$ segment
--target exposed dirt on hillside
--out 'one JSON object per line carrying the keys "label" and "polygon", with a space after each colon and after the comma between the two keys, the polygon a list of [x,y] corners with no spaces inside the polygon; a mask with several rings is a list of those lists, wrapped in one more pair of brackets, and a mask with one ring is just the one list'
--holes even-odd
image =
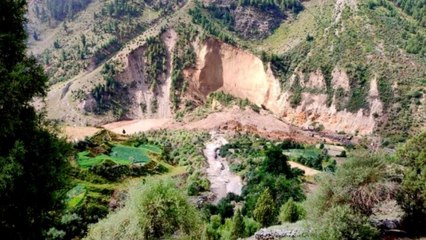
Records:
{"label": "exposed dirt on hillside", "polygon": [[334,15],[336,24],[341,18],[341,14],[342,16],[343,10],[347,7],[348,7],[353,10],[357,8],[357,0],[337,0],[335,4],[335,11]]}
{"label": "exposed dirt on hillside", "polygon": [[252,102],[260,105],[264,104],[265,99],[271,87],[270,80],[272,80],[266,71],[261,60],[253,55],[224,43],[216,39],[210,38],[205,43],[199,50],[195,69],[189,69],[186,73],[187,77],[191,79],[190,84],[190,89],[199,93],[203,98],[209,93],[218,90],[222,90],[232,95],[243,99],[247,98]]}
{"label": "exposed dirt on hillside", "polygon": [[205,118],[201,120],[190,122],[182,123],[177,127],[192,130],[204,130],[217,129],[225,131],[231,131],[235,132],[257,134],[266,138],[279,140],[288,139],[293,139],[298,141],[312,143],[319,140],[293,126],[278,119],[272,114],[265,112],[261,114],[257,113],[250,109],[242,110],[235,106],[234,108],[226,109],[220,112],[216,112],[209,115]]}
{"label": "exposed dirt on hillside", "polygon": [[166,74],[165,81],[160,87],[159,94],[157,95],[158,103],[158,118],[170,118],[172,114],[171,110],[170,99],[170,90],[172,82],[172,78],[171,74],[173,70],[172,67],[172,62],[174,50],[178,37],[177,33],[172,29],[168,29],[161,37],[167,49],[167,53]]}
{"label": "exposed dirt on hillside", "polygon": [[380,101],[378,88],[377,85],[377,78],[375,77],[370,81],[370,85],[369,94],[368,100],[370,104],[370,110],[373,114],[377,114],[381,115],[383,111],[383,103]]}
{"label": "exposed dirt on hillside", "polygon": [[[209,39],[198,49],[196,67],[186,71],[186,76],[190,81],[190,93],[197,96],[197,98],[205,99],[210,92],[220,90],[242,99],[247,99],[259,106],[263,106],[271,111],[277,116],[288,122],[303,128],[310,128],[317,124],[322,124],[326,130],[334,132],[341,131],[352,133],[369,134],[373,132],[376,123],[372,113],[368,114],[362,109],[355,113],[344,110],[338,112],[335,102],[329,105],[327,101],[327,94],[322,93],[325,86],[324,75],[318,70],[309,74],[309,78],[304,84],[310,89],[318,91],[303,92],[299,106],[292,108],[290,103],[292,94],[289,90],[282,89],[279,80],[274,77],[269,66],[265,66],[259,58],[249,53],[214,39]],[[334,75],[334,82],[347,89],[349,85],[346,72],[340,71]]]}
{"label": "exposed dirt on hillside", "polygon": [[304,82],[301,83],[303,83],[302,86],[313,89],[325,89],[326,85],[324,77],[321,71],[322,70],[317,69],[315,72],[311,72],[309,75],[308,81]]}
{"label": "exposed dirt on hillside", "polygon": [[350,91],[349,78],[346,72],[337,68],[333,70],[332,75],[332,85],[333,89],[338,90],[336,89],[341,88],[345,90],[346,91]]}
{"label": "exposed dirt on hillside", "polygon": [[[204,101],[209,93],[220,90],[242,99],[246,99],[255,104],[271,111],[275,117],[296,126],[306,129],[310,129],[315,125],[322,124],[327,131],[334,132],[343,131],[347,133],[353,133],[368,134],[373,132],[376,123],[372,113],[380,113],[380,98],[371,96],[370,108],[375,111],[368,114],[362,109],[355,113],[337,110],[335,101],[328,107],[327,100],[327,94],[319,92],[303,92],[300,103],[296,108],[292,108],[290,102],[292,94],[290,90],[282,89],[279,80],[275,78],[269,66],[265,66],[259,58],[238,48],[231,46],[213,38],[209,38],[197,48],[197,56],[195,68],[185,70],[184,75],[190,82],[188,93]],[[126,67],[118,75],[117,80],[130,86],[131,107],[127,117],[132,119],[153,118],[163,119],[171,117],[169,96],[170,84],[170,61],[167,62],[168,69],[158,94],[160,106],[160,112],[154,115],[150,109],[153,93],[149,91],[143,75],[144,63],[144,47],[140,46],[123,59]],[[89,81],[87,76],[74,80],[70,86],[68,82],[54,87],[48,97],[48,107],[49,117],[79,124],[76,125],[100,125],[104,123],[114,121],[114,117],[109,115],[98,116],[90,115],[83,115],[82,105],[92,104],[90,97],[79,104],[69,100],[76,91],[82,90],[87,93],[91,89],[85,86],[88,81],[92,83],[103,80],[95,77],[100,75],[97,69],[88,76],[92,76]],[[210,125],[224,127],[225,123],[229,127],[237,129],[241,127],[252,132],[258,132],[267,136],[289,137],[289,130],[275,129],[264,131],[265,125],[274,126],[275,120],[267,119],[256,121],[252,124],[241,123],[250,118],[243,113],[235,113],[225,112],[220,114],[213,114],[206,119],[188,124],[198,128]],[[306,84],[313,89],[321,90],[325,86],[324,77],[320,71],[311,73]],[[168,60],[172,58],[171,51],[176,41],[176,33],[172,30],[167,30],[162,37],[169,53]],[[336,70],[332,81],[343,88],[347,88],[349,84],[346,73],[340,70]],[[143,102],[147,107],[147,113],[143,112],[141,106]],[[67,111],[58,111],[59,107]],[[68,89],[64,95],[64,88]]]}
{"label": "exposed dirt on hillside", "polygon": [[[151,130],[166,129],[179,130],[177,129],[196,130],[201,130],[206,131],[217,130],[233,132],[256,134],[262,137],[278,140],[293,139],[300,142],[309,143],[316,143],[327,137],[318,136],[311,133],[302,131],[297,128],[279,120],[269,113],[265,112],[261,114],[255,112],[250,109],[242,110],[236,107],[228,109],[219,112],[211,113],[205,118],[200,120],[192,121],[177,122],[172,119],[145,119],[124,121],[120,121],[104,125],[103,128],[110,130],[116,133],[121,134],[124,129],[127,135]],[[336,142],[330,139],[329,142]]]}

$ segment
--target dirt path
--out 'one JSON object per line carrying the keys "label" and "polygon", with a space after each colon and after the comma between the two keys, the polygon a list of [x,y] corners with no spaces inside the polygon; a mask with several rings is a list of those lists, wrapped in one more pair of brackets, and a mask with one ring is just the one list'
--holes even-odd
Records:
{"label": "dirt path", "polygon": [[231,172],[229,168],[229,165],[226,160],[218,156],[217,152],[219,148],[223,145],[227,143],[223,136],[213,131],[209,134],[211,134],[211,142],[206,143],[206,147],[204,151],[204,154],[208,161],[207,176],[211,184],[210,188],[215,196],[214,203],[216,203],[223,198],[230,192],[240,195],[243,186],[241,178],[237,175]]}
{"label": "dirt path", "polygon": [[103,126],[106,129],[118,134],[122,134],[123,130],[125,130],[126,134],[133,134],[150,130],[160,129],[172,120],[167,118],[165,119],[146,119],[136,120],[122,121],[110,123]]}
{"label": "dirt path", "polygon": [[321,172],[315,169],[311,168],[310,168],[301,164],[292,161],[288,161],[289,165],[290,163],[291,168],[298,168],[304,171],[306,173],[303,175],[308,176],[312,176],[316,175],[320,173]]}

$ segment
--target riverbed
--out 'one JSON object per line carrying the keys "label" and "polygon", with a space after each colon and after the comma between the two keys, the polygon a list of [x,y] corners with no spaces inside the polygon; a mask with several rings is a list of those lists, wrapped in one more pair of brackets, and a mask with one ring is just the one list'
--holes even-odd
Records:
{"label": "riverbed", "polygon": [[206,147],[204,150],[204,154],[207,159],[208,165],[206,172],[208,178],[210,182],[210,190],[215,196],[213,203],[217,203],[220,199],[225,198],[227,194],[231,192],[241,196],[242,185],[243,186],[241,177],[237,175],[230,170],[229,165],[225,158],[220,157],[218,154],[220,147],[228,143],[222,134],[212,131],[210,133],[211,137],[210,141],[206,143]]}

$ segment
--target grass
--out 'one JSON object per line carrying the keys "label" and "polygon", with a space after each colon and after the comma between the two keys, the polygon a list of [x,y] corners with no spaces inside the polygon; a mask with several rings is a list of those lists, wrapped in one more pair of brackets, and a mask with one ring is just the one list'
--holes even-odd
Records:
{"label": "grass", "polygon": [[313,0],[304,3],[305,9],[297,15],[295,19],[285,21],[276,29],[272,35],[261,41],[257,50],[278,53],[282,53],[292,48],[302,41],[304,41],[308,35],[314,36],[319,28],[323,28],[323,22],[331,20],[333,5],[330,1],[323,1]]}
{"label": "grass", "polygon": [[302,156],[306,158],[315,158],[319,156],[320,154],[320,150],[318,149],[288,149],[290,150],[286,150],[283,152],[286,156],[287,155],[292,159],[299,158],[297,157]]}
{"label": "grass", "polygon": [[79,184],[77,185],[69,191],[68,191],[66,195],[67,197],[66,204],[67,208],[71,208],[70,209],[77,207],[83,200],[87,194],[87,190],[85,186],[81,184]]}
{"label": "grass", "polygon": [[103,162],[105,160],[111,160],[118,164],[126,164],[141,163],[145,163],[150,161],[150,154],[161,154],[161,150],[158,146],[148,144],[141,145],[137,147],[128,146],[117,144],[112,147],[110,154],[101,154],[91,158],[89,151],[85,151],[78,153],[78,163],[80,167],[85,168],[89,168],[93,166]]}

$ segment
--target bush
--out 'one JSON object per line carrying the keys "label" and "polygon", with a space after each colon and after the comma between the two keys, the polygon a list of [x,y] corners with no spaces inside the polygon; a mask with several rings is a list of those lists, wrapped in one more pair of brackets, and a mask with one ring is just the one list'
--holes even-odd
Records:
{"label": "bush", "polygon": [[261,227],[261,225],[253,219],[252,218],[244,217],[245,235],[246,237],[254,235],[256,231],[258,231]]}
{"label": "bush", "polygon": [[313,232],[313,239],[328,240],[359,240],[378,239],[378,231],[373,227],[369,224],[368,219],[357,214],[347,205],[337,206],[333,207],[328,211],[324,215],[319,221],[315,222],[315,228]]}
{"label": "bush", "polygon": [[148,180],[142,189],[136,188],[131,189],[128,200],[126,200],[125,207],[107,217],[91,227],[86,239],[157,239],[162,238],[176,234],[179,236],[198,236],[201,234],[200,229],[201,220],[196,210],[188,201],[185,195],[183,195],[181,190],[177,189],[172,180],[168,179],[164,180]]}
{"label": "bush", "polygon": [[403,180],[401,184],[401,190],[398,197],[398,201],[407,214],[406,220],[409,224],[414,230],[420,230],[425,231],[423,227],[426,223],[426,147],[426,133],[422,133],[411,139],[402,147],[397,151],[398,162],[405,167],[403,174]]}
{"label": "bush", "polygon": [[288,222],[292,222],[290,223],[296,222],[302,219],[303,219],[306,214],[305,210],[300,205],[295,202],[294,202],[293,198],[290,198],[286,203],[282,205],[280,209],[279,220],[281,223]]}

